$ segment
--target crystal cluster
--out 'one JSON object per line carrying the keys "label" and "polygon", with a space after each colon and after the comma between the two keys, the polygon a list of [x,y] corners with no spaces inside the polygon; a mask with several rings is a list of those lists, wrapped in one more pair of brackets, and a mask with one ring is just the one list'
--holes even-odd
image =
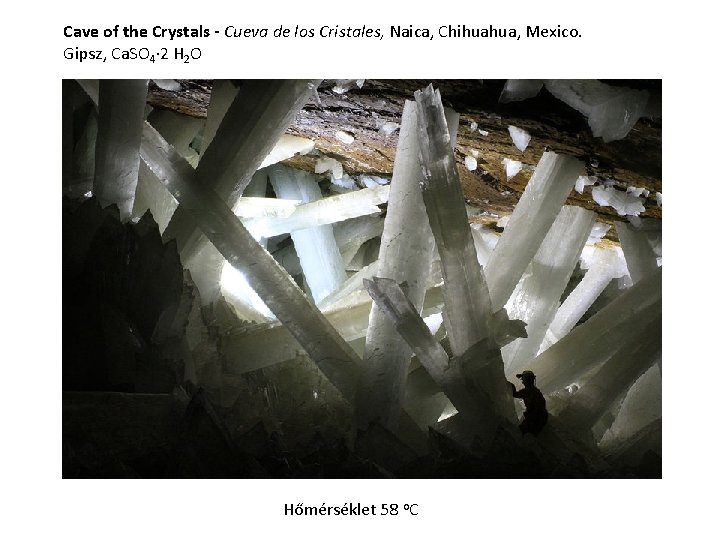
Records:
{"label": "crystal cluster", "polygon": [[[662,334],[662,256],[660,223],[637,217],[649,192],[630,186],[623,192],[597,182],[580,159],[546,150],[535,166],[504,158],[508,179],[524,168],[533,173],[514,210],[491,227],[468,220],[480,212],[466,205],[459,174],[477,171],[483,155],[456,155],[455,143],[460,119],[431,84],[405,102],[400,122],[377,127],[384,140],[399,130],[391,179],[377,172],[349,177],[338,158],[317,152],[314,141],[286,133],[299,111],[317,94],[318,81],[214,81],[206,120],[157,108],[145,116],[148,81],[83,81],[63,83],[63,128],[71,143],[63,145],[64,213],[64,271],[73,284],[65,291],[79,301],[66,313],[73,326],[87,325],[79,358],[65,362],[63,406],[69,433],[85,429],[139,461],[137,453],[97,419],[116,413],[144,446],[177,449],[164,474],[212,474],[264,475],[290,452],[272,434],[282,433],[286,444],[314,448],[301,458],[335,464],[346,474],[408,474],[431,455],[482,461],[481,470],[508,462],[558,467],[579,455],[597,474],[622,452],[656,449],[659,441]],[[504,103],[532,98],[543,88],[586,116],[594,136],[610,141],[625,137],[645,110],[647,94],[594,81],[508,80],[499,100]],[[517,432],[518,415],[507,380],[524,370],[533,370],[551,415],[546,429],[530,444]],[[611,227],[590,210],[567,204],[570,193],[591,186],[596,203],[613,207],[620,217],[613,224],[619,243],[604,238]],[[80,92],[94,108],[74,130],[68,128]],[[193,463],[198,440],[207,440],[219,462]],[[364,80],[336,80],[331,91],[341,97],[362,87]],[[530,133],[511,125],[508,133],[519,152],[527,151]],[[332,131],[335,145],[360,145],[350,127]],[[173,93],[182,87],[176,80],[154,80],[154,85]],[[279,162],[303,154],[305,171]]]}

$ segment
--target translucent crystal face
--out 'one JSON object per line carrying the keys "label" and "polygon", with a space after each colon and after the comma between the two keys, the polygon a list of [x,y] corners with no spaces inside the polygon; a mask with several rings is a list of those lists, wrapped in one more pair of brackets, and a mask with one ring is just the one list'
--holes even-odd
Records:
{"label": "translucent crystal face", "polygon": [[249,284],[243,274],[226,261],[223,264],[220,281],[221,289],[223,293],[242,303],[251,305],[257,311],[266,317],[273,319],[275,318],[273,314]]}

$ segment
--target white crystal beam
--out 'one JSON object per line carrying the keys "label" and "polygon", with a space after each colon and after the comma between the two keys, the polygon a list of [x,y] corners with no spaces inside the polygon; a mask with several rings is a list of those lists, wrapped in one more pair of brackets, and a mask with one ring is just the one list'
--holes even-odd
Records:
{"label": "white crystal beam", "polygon": [[506,375],[522,371],[537,352],[552,320],[560,304],[560,298],[567,285],[592,228],[595,216],[592,212],[576,206],[564,206],[528,267],[527,273],[520,282],[508,304],[507,310],[509,318],[520,319],[526,322],[527,338],[516,340],[503,348],[502,352],[506,368]]}
{"label": "white crystal beam", "polygon": [[245,227],[258,237],[262,236],[267,238],[299,230],[337,223],[348,219],[366,215],[379,214],[381,211],[378,205],[387,202],[391,186],[379,186],[371,188],[366,188],[348,193],[324,198],[311,202],[300,204],[295,211],[286,217],[260,217],[243,220]]}
{"label": "white crystal beam", "polygon": [[657,267],[657,260],[648,240],[646,233],[635,229],[626,223],[622,222],[615,222],[615,225],[630,275],[634,283],[639,282],[653,272]]}
{"label": "white crystal beam", "polygon": [[405,396],[403,402],[404,408],[417,424],[424,430],[436,423],[443,412],[448,406],[454,408],[440,388],[421,365],[409,373],[407,379]]}
{"label": "white crystal beam", "polygon": [[580,282],[570,293],[557,311],[549,327],[539,352],[542,352],[569,333],[572,329],[614,278],[621,277],[619,259],[616,249],[596,249],[592,264]]}
{"label": "white crystal beam", "polygon": [[188,160],[193,165],[197,165],[198,155],[190,146],[195,138],[203,127],[203,120],[166,109],[156,109],[148,116],[148,122],[162,135],[164,139],[174,147],[177,152]]}
{"label": "white crystal beam", "polygon": [[[390,188],[387,213],[381,242],[376,276],[393,279],[398,283],[406,283],[408,297],[418,312],[422,310],[433,251],[433,240],[421,193],[419,181],[421,176],[417,130],[416,104],[406,100],[404,107]],[[378,306],[374,304],[370,313],[357,404],[357,417],[360,425],[364,425],[375,419],[387,426],[395,425],[400,410],[411,355],[411,351]]]}
{"label": "white crystal beam", "polygon": [[[318,303],[342,286],[347,277],[342,259],[334,237],[331,224],[292,231],[291,237],[305,277],[312,293],[313,299]],[[270,181],[277,196],[282,199],[298,200],[308,203],[322,199],[322,195],[316,181],[307,172],[288,168],[281,165],[276,165],[268,169]]]}
{"label": "white crystal beam", "polygon": [[484,232],[485,226],[475,224],[471,224],[471,230],[479,264],[484,267],[489,259],[492,252],[493,246],[490,245],[484,236]]}
{"label": "white crystal beam", "polygon": [[[447,396],[472,429],[487,434],[497,426],[496,410],[500,404],[494,403],[483,389],[476,387],[464,374],[465,363],[484,363],[481,355],[472,355],[468,358],[451,361],[442,346],[434,338],[407,296],[397,283],[390,279],[378,277],[365,281],[365,286],[376,304],[390,320],[396,330],[410,347],[431,377]],[[508,385],[503,381],[506,394]],[[476,364],[472,369],[478,369]]]}
{"label": "white crystal beam", "polygon": [[583,324],[576,327],[562,339],[534,359],[528,366],[536,375],[539,387],[546,393],[555,392],[578,380],[590,369],[601,364],[641,328],[647,319],[661,312],[661,291],[662,273],[660,267],[654,273],[625,291]]}
{"label": "white crystal beam", "polygon": [[[245,277],[228,263],[223,256],[211,242],[205,241],[200,248],[186,263],[200,292],[203,304],[214,303],[221,291],[227,300],[232,304],[239,316],[246,319],[256,321],[263,321],[268,318],[272,319],[272,315],[256,294],[247,283]],[[267,172],[262,169],[256,172],[245,190],[249,198],[264,200],[267,186]],[[259,242],[262,247],[267,248],[265,240],[260,238]],[[237,205],[232,209],[237,216]]]}
{"label": "white crystal beam", "polygon": [[[467,216],[449,133],[439,93],[430,86],[424,90],[415,92],[418,111],[419,140],[423,177],[422,192],[429,221],[439,253],[443,277],[443,294],[445,301],[444,318],[452,351],[457,358],[467,352],[470,348],[488,338],[490,345],[495,345],[490,329],[493,311],[483,271],[479,264]],[[512,398],[508,392],[499,351],[490,347],[491,354],[482,360],[487,365],[478,384],[504,416],[511,419],[515,416]]]}
{"label": "white crystal beam", "polygon": [[99,79],[75,79],[78,83],[86,93],[93,103],[97,106],[99,99]]}
{"label": "white crystal beam", "polygon": [[589,430],[600,418],[612,403],[622,395],[656,360],[661,351],[662,343],[662,328],[661,313],[656,313],[652,320],[648,321],[645,328],[633,328],[634,335],[630,336],[616,352],[602,365],[598,371],[582,384],[579,390],[570,397],[568,405],[559,413],[558,418],[564,425],[579,430]]}
{"label": "white crystal beam", "polygon": [[387,316],[393,327],[411,347],[429,374],[437,381],[442,381],[449,364],[448,354],[432,335],[407,295],[393,279],[375,277],[371,280],[365,280],[364,285],[375,303]]}
{"label": "white crystal beam", "polygon": [[523,79],[508,79],[505,84],[499,99],[499,103],[505,103],[524,100],[535,96],[539,93],[543,86],[543,80]]}
{"label": "white crystal beam", "polygon": [[[158,225],[162,235],[177,207],[177,203],[165,188],[150,171],[141,163],[139,176],[133,210],[133,218],[139,218],[149,209]],[[173,146],[179,154],[186,158],[192,164],[197,164],[197,153],[188,147],[202,126],[202,120],[177,113],[170,110],[161,109],[153,111],[148,120],[167,142]]]}
{"label": "white crystal beam", "polygon": [[[242,219],[266,217],[283,218],[290,216],[295,211],[302,201],[271,198],[267,198],[263,196],[251,196],[247,195],[239,198],[235,204],[233,210],[236,216]],[[246,190],[246,195],[250,188],[250,184]]]}
{"label": "white crystal beam", "polygon": [[347,305],[351,305],[353,297],[354,296],[364,290],[363,279],[369,279],[378,273],[379,260],[374,262],[366,266],[359,271],[355,273],[343,283],[341,287],[331,294],[326,297],[318,306],[323,312],[328,311],[333,311]]}
{"label": "white crystal beam", "polygon": [[608,85],[592,79],[578,80],[566,79],[568,80],[544,80],[545,87],[554,96],[580,112],[587,117],[589,125],[595,137],[602,137],[605,142],[622,139],[628,134],[645,110],[649,95],[647,91]]}
{"label": "white crystal beam", "polygon": [[504,306],[546,235],[573,187],[577,178],[584,172],[583,164],[577,159],[546,151],[541,158],[529,182],[506,226],[485,268],[485,273],[493,305],[496,310]]}
{"label": "white crystal beam", "polygon": [[[224,116],[214,137],[200,159],[192,181],[214,190],[219,197],[231,207],[240,196],[256,171],[312,93],[318,81],[300,80],[251,80],[244,82]],[[164,234],[165,239],[176,238],[182,261],[186,260],[196,251],[200,249],[202,236],[191,217],[181,209],[174,214]]]}
{"label": "white crystal beam", "polygon": [[150,211],[159,228],[161,235],[166,228],[173,214],[177,208],[177,201],[170,195],[165,187],[149,169],[145,163],[141,161],[139,170],[138,181],[132,215],[133,219],[139,219],[146,211]]}
{"label": "white crystal beam", "polygon": [[381,236],[384,228],[384,219],[378,216],[371,215],[352,218],[334,224],[334,234],[344,262],[347,265],[353,258],[361,246],[370,239]]}
{"label": "white crystal beam", "polygon": [[147,122],[143,130],[142,158],[202,229],[204,233],[232,265],[244,274],[252,287],[284,325],[301,344],[320,369],[349,402],[353,404],[359,359],[348,345],[320,312],[305,296],[285,270],[257,242],[247,231],[230,209],[209,186],[199,185],[193,181],[193,169]]}
{"label": "white crystal beam", "polygon": [[118,206],[122,220],[127,220],[131,217],[138,178],[140,160],[138,152],[142,134],[148,82],[146,79],[136,80],[101,80],[99,87],[99,109],[98,130],[95,154],[95,176],[93,186],[93,193],[103,207],[113,204]]}
{"label": "white crystal beam", "polygon": [[612,424],[600,441],[600,448],[609,447],[628,439],[650,423],[662,417],[662,379],[659,366],[654,364],[650,369],[639,378],[628,391]]}
{"label": "white crystal beam", "polygon": [[214,79],[209,103],[206,120],[203,131],[202,140],[200,148],[200,155],[203,155],[214,138],[217,132],[219,126],[233,101],[238,93],[238,89],[232,81],[224,79]]}
{"label": "white crystal beam", "polygon": [[448,129],[439,93],[430,87],[415,94],[418,108],[419,141],[423,176],[422,193],[430,224],[438,249],[444,281],[446,323],[452,349],[457,356],[488,335],[488,320],[491,314],[491,307],[487,299],[487,292],[483,290],[485,282],[479,264],[468,222]]}
{"label": "white crystal beam", "polygon": [[[249,328],[238,328],[225,335],[223,345],[226,355],[225,369],[232,373],[240,374],[290,360],[302,353],[302,347],[283,325],[276,323],[268,323]],[[364,341],[367,331],[368,321],[372,300],[364,291],[355,303],[334,311],[326,312],[325,317],[341,336],[348,342],[362,338]],[[443,301],[440,286],[428,289],[424,303],[424,316],[434,313],[438,313]]]}

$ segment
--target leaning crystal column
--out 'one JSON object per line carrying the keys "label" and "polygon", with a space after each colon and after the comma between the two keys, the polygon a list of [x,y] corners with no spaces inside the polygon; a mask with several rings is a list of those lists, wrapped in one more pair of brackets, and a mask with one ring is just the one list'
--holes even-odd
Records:
{"label": "leaning crystal column", "polygon": [[203,119],[190,116],[166,109],[155,109],[148,117],[148,122],[174,147],[177,152],[188,160],[192,165],[196,166],[199,157],[196,151],[190,147],[196,137],[203,129]]}
{"label": "leaning crystal column", "polygon": [[579,390],[570,397],[567,407],[559,413],[558,418],[563,424],[577,430],[589,430],[599,419],[612,403],[622,395],[656,360],[661,351],[662,343],[662,328],[661,313],[656,313],[644,328],[633,328],[633,333],[613,355],[600,367],[598,371],[582,384]]}
{"label": "leaning crystal column", "polygon": [[[133,211],[133,218],[138,219],[149,209],[159,227],[160,233],[163,233],[177,207],[177,203],[152,173],[141,163]],[[189,147],[202,125],[202,120],[180,114],[170,110],[161,109],[151,112],[148,121],[178,153],[187,159],[192,164],[197,162],[197,154]]]}
{"label": "leaning crystal column", "polygon": [[[223,348],[226,354],[225,370],[239,374],[262,368],[292,359],[302,352],[302,348],[286,327],[275,322],[257,326],[249,330],[238,328],[224,335]],[[353,303],[335,311],[327,312],[324,315],[337,332],[348,342],[355,340],[362,339],[364,343],[372,301],[368,294],[359,295]],[[439,287],[432,287],[427,291],[424,303],[424,315],[438,313],[442,305],[442,295]]]}
{"label": "leaning crystal column", "polygon": [[304,348],[329,380],[352,405],[354,399],[359,358],[320,312],[306,297],[287,273],[273,258],[248,232],[224,201],[211,188],[193,182],[193,169],[147,122],[144,127],[141,156],[148,166],[168,188],[179,203],[201,228],[203,232],[231,264],[245,275],[249,283],[269,308]]}
{"label": "leaning crystal column", "polygon": [[533,174],[492,253],[490,259],[485,267],[485,273],[495,311],[502,308],[510,297],[514,289],[549,230],[573,187],[576,179],[584,172],[583,164],[577,159],[546,151],[541,158]]}
{"label": "leaning crystal column", "polygon": [[[501,401],[492,400],[482,388],[478,388],[468,376],[468,371],[483,369],[486,355],[474,353],[483,349],[487,341],[478,344],[467,351],[468,354],[451,360],[445,350],[432,335],[408,297],[396,282],[390,279],[376,277],[371,280],[365,280],[365,286],[376,304],[388,318],[396,331],[410,347],[430,376],[443,391],[462,416],[464,425],[473,434],[482,435],[485,441],[493,434],[498,422],[496,413],[503,414]],[[503,380],[505,391],[508,395],[507,383]]]}
{"label": "leaning crystal column", "polygon": [[424,91],[415,94],[418,106],[419,139],[424,179],[422,193],[430,225],[437,244],[444,281],[446,324],[452,350],[458,356],[474,344],[488,336],[488,320],[491,314],[491,307],[486,300],[487,293],[483,286],[485,282],[479,265],[467,218],[449,134],[439,93],[430,87]]}
{"label": "leaning crystal column", "polygon": [[369,240],[376,237],[381,236],[384,228],[384,219],[378,216],[361,216],[356,218],[347,219],[341,222],[334,224],[333,230],[335,238],[341,253],[343,260],[346,265],[351,261],[362,245]]}
{"label": "leaning crystal column", "polygon": [[407,376],[403,405],[408,414],[421,429],[425,430],[435,424],[448,406],[454,407],[424,367],[420,365],[410,371]]}
{"label": "leaning crystal column", "polygon": [[[381,240],[377,273],[377,277],[393,279],[397,283],[407,283],[407,294],[414,307],[421,312],[429,273],[433,249],[433,240],[421,193],[419,181],[421,176],[417,130],[416,103],[407,100],[404,107],[393,170],[387,213]],[[390,321],[374,302],[371,309],[357,401],[357,416],[359,425],[363,426],[376,419],[390,428],[396,424],[401,407],[411,352]]]}
{"label": "leaning crystal column", "polygon": [[494,245],[489,243],[487,239],[487,228],[483,225],[471,224],[471,230],[479,264],[484,267],[490,258]]}
{"label": "leaning crystal column", "polygon": [[515,101],[519,101],[531,98],[537,95],[543,87],[543,81],[535,79],[508,79],[505,84],[498,101],[501,103],[506,103]]}
{"label": "leaning crystal column", "polygon": [[223,79],[215,79],[213,83],[206,119],[203,131],[200,151],[200,155],[202,156],[216,135],[219,126],[238,92],[238,89],[232,81]]}
{"label": "leaning crystal column", "polygon": [[[419,140],[424,180],[422,186],[423,197],[431,228],[437,245],[444,282],[443,293],[445,301],[444,318],[452,351],[457,358],[487,337],[494,342],[488,328],[492,317],[492,306],[483,271],[478,262],[473,240],[469,225],[448,129],[439,92],[430,86],[424,90],[415,92],[418,109]],[[512,398],[508,391],[501,359],[493,354],[497,361],[487,365],[483,372],[483,378],[477,382],[509,419],[515,416]]]}
{"label": "leaning crystal column", "polygon": [[659,365],[654,365],[638,378],[626,394],[611,426],[604,434],[599,444],[601,448],[611,447],[630,438],[646,426],[662,417],[662,380]]}
{"label": "leaning crystal column", "polygon": [[659,267],[654,273],[628,289],[583,324],[576,327],[564,337],[530,362],[528,368],[534,371],[537,377],[538,385],[544,392],[551,393],[561,389],[583,377],[591,369],[600,365],[637,333],[637,328],[641,328],[646,320],[661,313],[662,281],[662,271]]}
{"label": "leaning crystal column", "polygon": [[589,125],[595,137],[602,137],[605,142],[615,141],[623,138],[627,135],[644,112],[649,98],[649,93],[645,90],[639,90],[609,85],[596,80],[587,79],[575,80],[570,79],[556,80],[544,80],[545,88],[554,96],[580,112],[587,117]]}
{"label": "leaning crystal column", "polygon": [[566,287],[589,235],[595,216],[593,212],[574,206],[564,206],[560,212],[531,262],[525,275],[520,282],[508,304],[508,317],[526,321],[527,338],[517,339],[502,349],[507,374],[522,371],[537,352],[560,303],[561,296]]}
{"label": "leaning crystal column", "polygon": [[387,203],[390,186],[376,186],[346,193],[322,198],[299,205],[288,216],[260,216],[243,220],[244,226],[256,236],[266,238],[296,231],[301,229],[314,228],[340,222],[344,220],[366,215],[377,215],[382,212],[378,205]]}
{"label": "leaning crystal column", "polygon": [[[346,279],[346,275],[343,262],[333,234],[332,224],[291,231],[291,237],[306,279],[316,304],[342,286]],[[304,171],[291,169],[278,164],[268,169],[270,181],[278,198],[284,199],[297,200],[307,203],[322,199],[322,194],[314,178]]]}
{"label": "leaning crystal column", "polygon": [[651,247],[645,232],[637,230],[627,223],[616,221],[615,225],[630,275],[634,284],[643,279],[657,268],[657,262],[656,257]]}
{"label": "leaning crystal column", "polygon": [[618,278],[624,275],[618,254],[618,248],[597,248],[593,256],[592,263],[580,282],[566,298],[556,313],[549,327],[539,351],[542,352],[569,333],[581,318],[614,278]]}
{"label": "leaning crystal column", "polygon": [[[300,80],[252,80],[244,82],[224,116],[212,141],[204,152],[193,177],[193,182],[213,189],[220,198],[232,207],[250,181],[255,172],[306,102],[318,81]],[[163,236],[164,239],[176,238],[182,261],[187,260],[202,247],[202,235],[191,216],[179,208],[173,216]]]}
{"label": "leaning crystal column", "polygon": [[[200,292],[203,303],[214,302],[222,291],[225,298],[235,309],[239,317],[246,320],[261,321],[265,319],[264,314],[257,310],[264,307],[255,304],[256,296],[244,279],[241,273],[234,269],[212,243],[208,241],[203,246],[188,262],[187,266],[191,272]],[[266,169],[260,169],[254,175],[244,192],[248,197],[265,199],[268,181]],[[254,236],[263,248],[267,248],[267,240]],[[233,211],[238,216],[237,203]],[[261,309],[266,315],[268,309]]]}
{"label": "leaning crystal column", "polygon": [[147,80],[131,80],[101,80],[99,87],[99,114],[95,161],[95,175],[93,187],[93,193],[103,207],[113,204],[118,206],[122,221],[131,217],[138,178],[138,172],[140,163],[139,150],[143,127],[145,106],[147,95]]}

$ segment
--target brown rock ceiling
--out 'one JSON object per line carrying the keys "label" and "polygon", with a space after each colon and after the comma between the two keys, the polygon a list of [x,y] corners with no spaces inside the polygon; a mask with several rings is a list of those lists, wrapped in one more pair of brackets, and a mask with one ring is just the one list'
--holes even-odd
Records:
{"label": "brown rock ceiling", "polygon": [[[530,166],[536,164],[546,149],[575,156],[586,162],[588,174],[615,180],[619,187],[632,186],[647,188],[651,193],[645,204],[646,211],[640,217],[661,218],[661,210],[654,198],[654,193],[661,190],[661,119],[641,118],[625,139],[608,143],[593,137],[585,118],[578,112],[556,99],[543,89],[538,96],[525,101],[505,104],[497,103],[504,80],[367,80],[361,89],[352,89],[344,94],[333,93],[331,83],[321,84],[317,99],[305,106],[290,129],[289,133],[313,139],[318,152],[337,159],[349,174],[391,174],[398,132],[385,136],[379,127],[388,122],[400,123],[404,99],[412,99],[412,92],[432,82],[439,89],[445,102],[461,114],[455,154],[464,194],[469,204],[487,212],[501,216],[512,212],[532,172],[525,169],[507,181],[502,159],[506,157]],[[198,117],[206,116],[212,80],[181,80],[183,90],[169,93],[151,84],[149,95],[149,104]],[[610,222],[621,219],[611,207],[600,207],[592,199],[589,189],[582,194],[572,192],[567,202],[594,210],[602,221]],[[631,80],[604,82],[650,90],[652,102],[659,107],[661,96],[661,81]],[[532,138],[525,152],[520,152],[513,144],[507,129],[511,124],[529,132]],[[286,164],[313,171],[316,156],[308,155],[289,159]],[[477,151],[478,168],[471,172],[464,166],[464,157]],[[339,130],[349,133],[356,139],[350,144],[341,143],[334,134]],[[477,123],[478,129],[489,132],[486,136],[471,128],[471,122]],[[485,221],[494,222],[496,218],[488,217]]]}

